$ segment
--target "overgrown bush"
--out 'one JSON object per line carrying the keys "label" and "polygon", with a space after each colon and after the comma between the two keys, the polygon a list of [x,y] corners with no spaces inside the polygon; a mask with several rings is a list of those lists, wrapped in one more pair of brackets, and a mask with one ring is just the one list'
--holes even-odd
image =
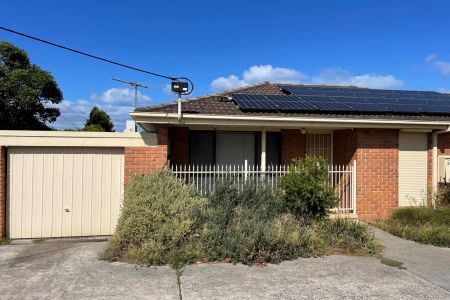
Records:
{"label": "overgrown bush", "polygon": [[[437,192],[436,193],[431,196],[433,196],[435,201],[436,207],[450,207],[450,187],[446,185],[443,185],[439,187]],[[428,189],[431,190],[433,189]]]}
{"label": "overgrown bush", "polygon": [[249,264],[277,263],[284,260],[334,253],[369,255],[376,252],[373,235],[367,226],[344,220],[321,220],[304,218],[291,213],[279,195],[263,185],[248,184],[240,191],[232,181],[217,187],[215,192],[209,195],[207,199],[199,198],[191,187],[179,182],[169,173],[162,171],[150,176],[136,177],[127,185],[123,209],[116,230],[102,255],[102,259],[117,260],[157,265],[170,264],[176,268],[197,261],[228,261]]}
{"label": "overgrown bush", "polygon": [[138,263],[160,264],[171,263],[175,265],[192,262],[202,256],[200,238],[201,231],[204,224],[204,212],[207,203],[206,199],[199,198],[193,188],[178,181],[172,175],[165,171],[160,171],[151,176],[140,176],[133,178],[127,186],[122,213],[118,221],[115,233],[109,241],[107,248],[101,257],[105,259],[114,260],[118,258]]}
{"label": "overgrown bush", "polygon": [[380,251],[380,245],[375,238],[373,230],[371,230],[367,224],[361,223],[351,219],[345,218],[336,218],[334,219],[327,219],[313,223],[313,229],[316,233],[318,237],[317,243],[321,242],[325,243],[326,253],[330,254],[374,255]]}
{"label": "overgrown bush", "polygon": [[334,189],[329,183],[328,163],[322,157],[306,156],[307,157],[294,160],[289,169],[288,173],[280,179],[280,187],[283,198],[287,206],[297,217],[322,218],[328,215],[330,209],[334,208],[339,203],[339,198]]}
{"label": "overgrown bush", "polygon": [[432,244],[438,246],[450,247],[450,208],[440,208],[436,209],[423,207],[406,207],[395,210],[387,220],[381,220],[373,224],[395,235],[403,238],[426,244]]}
{"label": "overgrown bush", "polygon": [[207,259],[214,261],[229,260],[246,264],[272,262],[278,262],[303,256],[309,256],[313,253],[312,244],[310,240],[310,233],[303,223],[287,212],[280,198],[269,189],[263,186],[257,186],[253,184],[246,184],[241,192],[231,183],[227,183],[218,187],[215,193],[210,196],[207,214],[207,224],[203,239]]}

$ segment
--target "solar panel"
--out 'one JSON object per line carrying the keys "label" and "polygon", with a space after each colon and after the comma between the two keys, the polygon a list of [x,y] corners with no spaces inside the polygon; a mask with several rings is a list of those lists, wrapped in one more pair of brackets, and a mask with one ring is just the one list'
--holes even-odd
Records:
{"label": "solar panel", "polygon": [[282,86],[282,89],[292,94],[286,95],[246,94],[231,94],[232,99],[237,103],[242,111],[260,111],[313,112],[384,113],[433,114],[446,115],[450,115],[450,95],[433,92],[386,90],[339,88],[295,86]]}

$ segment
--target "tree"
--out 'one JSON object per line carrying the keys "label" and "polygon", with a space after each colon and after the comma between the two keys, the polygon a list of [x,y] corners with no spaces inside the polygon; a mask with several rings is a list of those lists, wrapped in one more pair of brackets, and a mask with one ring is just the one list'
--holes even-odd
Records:
{"label": "tree", "polygon": [[80,130],[82,131],[99,132],[103,132],[105,131],[104,128],[97,124],[86,125],[83,129]]}
{"label": "tree", "polygon": [[55,107],[49,107],[53,104],[57,104],[61,102],[63,98],[62,93],[50,72],[43,70],[36,65],[30,63],[29,57],[25,51],[5,41],[0,41],[0,129],[29,130],[48,130],[52,129],[46,124],[55,122],[60,113],[59,109]]}
{"label": "tree", "polygon": [[[83,130],[90,131],[98,131],[99,128],[92,125],[97,125],[103,129],[102,131],[110,132],[114,131],[113,129],[114,125],[109,115],[104,111],[100,109],[96,106],[94,106],[91,111],[89,115],[89,117],[85,124],[85,126]],[[97,129],[98,130],[93,130],[93,129]]]}

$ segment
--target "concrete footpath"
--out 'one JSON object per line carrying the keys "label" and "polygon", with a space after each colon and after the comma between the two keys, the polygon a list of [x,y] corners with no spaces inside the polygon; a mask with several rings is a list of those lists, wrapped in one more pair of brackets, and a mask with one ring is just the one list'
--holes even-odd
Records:
{"label": "concrete footpath", "polygon": [[374,229],[377,238],[382,241],[385,248],[383,251],[383,257],[394,259],[403,262],[408,272],[412,273],[450,292],[450,248],[446,248],[420,244],[415,242],[399,238],[391,234],[379,229]]}
{"label": "concrete footpath", "polygon": [[186,267],[179,279],[174,270],[168,267],[142,267],[121,263],[111,263],[97,260],[97,255],[106,245],[105,241],[81,242],[60,240],[59,242],[45,241],[39,244],[27,243],[0,246],[0,299],[138,299],[349,299],[450,299],[450,293],[430,282],[410,272],[410,268],[406,271],[383,265],[377,258],[337,256],[303,259],[262,267],[252,267],[222,263],[218,264],[198,264]]}

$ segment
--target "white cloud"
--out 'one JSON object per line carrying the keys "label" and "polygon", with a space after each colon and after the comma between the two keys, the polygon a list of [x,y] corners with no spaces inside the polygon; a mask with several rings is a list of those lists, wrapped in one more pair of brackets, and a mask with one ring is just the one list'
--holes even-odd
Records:
{"label": "white cloud", "polygon": [[244,81],[240,79],[235,75],[231,75],[227,77],[220,77],[213,80],[211,84],[211,88],[214,90],[226,90],[233,89],[250,85]]}
{"label": "white cloud", "polygon": [[[99,94],[94,93],[91,95],[91,99],[98,100],[102,102],[111,104],[130,105],[134,105],[135,97],[135,93],[134,89],[128,88],[111,88]],[[147,102],[151,101],[150,97],[142,94],[138,91],[137,96],[138,102]]]}
{"label": "white cloud", "polygon": [[352,75],[347,71],[343,69],[339,68],[330,68],[322,71],[316,76],[312,77],[312,83],[317,84],[337,85],[354,86],[371,88],[382,89],[393,89],[401,87],[404,83],[403,81],[398,79],[391,75],[381,75],[374,73],[365,74],[361,75]]}
{"label": "white cloud", "polygon": [[433,53],[429,55],[425,58],[426,63],[427,62],[429,62],[435,60],[437,58],[437,54],[435,53]]}
{"label": "white cloud", "polygon": [[436,53],[433,53],[426,57],[425,61],[429,63],[439,70],[439,72],[443,75],[450,75],[450,62],[437,59],[437,57],[438,57]]}
{"label": "white cloud", "polygon": [[247,83],[252,84],[259,82],[266,81],[284,83],[295,83],[306,79],[309,77],[304,74],[296,70],[282,67],[274,67],[271,65],[261,65],[257,66],[253,66],[243,72],[243,81]]}
{"label": "white cloud", "polygon": [[297,70],[293,69],[278,67],[274,67],[271,65],[255,65],[244,71],[242,79],[235,75],[231,75],[227,77],[221,77],[214,79],[211,83],[212,90],[225,90],[238,88],[265,81],[280,83],[296,83],[313,84],[336,85],[348,85],[372,88],[389,89],[394,89],[402,86],[404,82],[391,75],[380,75],[375,73],[371,73],[359,75],[353,75],[341,68],[332,68],[326,69],[314,76],[309,76]]}
{"label": "white cloud", "polygon": [[442,87],[438,87],[437,90],[437,92],[443,93],[450,94],[450,89],[449,89]]}
{"label": "white cloud", "polygon": [[170,95],[174,95],[173,94],[171,87],[171,84],[165,84],[162,89],[164,94]]}
{"label": "white cloud", "polygon": [[[61,115],[54,124],[49,124],[59,129],[71,128],[74,129],[74,127],[83,128],[86,120],[93,106],[97,106],[108,113],[113,121],[115,130],[120,132],[124,128],[126,120],[130,120],[129,112],[134,110],[134,90],[129,88],[112,88],[100,93],[93,93],[89,100],[84,99],[72,100],[64,100],[63,104],[59,105]],[[143,106],[147,105],[151,98],[138,92],[138,106]]]}

